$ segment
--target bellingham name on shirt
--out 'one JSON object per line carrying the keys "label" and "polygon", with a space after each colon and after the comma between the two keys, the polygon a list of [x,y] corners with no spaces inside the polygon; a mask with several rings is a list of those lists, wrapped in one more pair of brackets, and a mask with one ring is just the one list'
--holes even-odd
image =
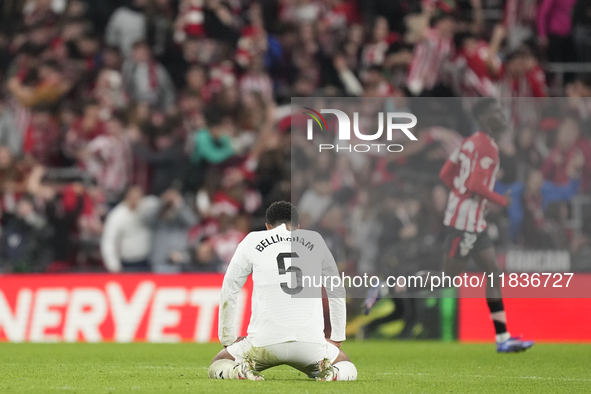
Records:
{"label": "bellingham name on shirt", "polygon": [[298,243],[302,245],[312,252],[314,246],[311,242],[307,241],[303,238],[298,236],[290,237],[285,237],[278,235],[273,235],[260,241],[255,247],[256,251],[263,252],[265,248],[271,245],[282,242],[293,242]]}

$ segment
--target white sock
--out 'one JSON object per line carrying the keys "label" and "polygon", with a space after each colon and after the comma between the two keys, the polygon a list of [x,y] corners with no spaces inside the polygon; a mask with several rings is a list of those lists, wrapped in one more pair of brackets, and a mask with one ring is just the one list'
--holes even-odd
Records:
{"label": "white sock", "polygon": [[496,341],[497,343],[501,343],[507,341],[511,336],[509,332],[507,332],[500,334],[496,334]]}
{"label": "white sock", "polygon": [[211,364],[208,370],[208,377],[211,379],[238,379],[238,373],[240,364],[232,360],[226,359],[220,359]]}
{"label": "white sock", "polygon": [[342,361],[332,364],[337,376],[337,381],[352,381],[356,380],[358,375],[357,370],[354,364],[349,361]]}

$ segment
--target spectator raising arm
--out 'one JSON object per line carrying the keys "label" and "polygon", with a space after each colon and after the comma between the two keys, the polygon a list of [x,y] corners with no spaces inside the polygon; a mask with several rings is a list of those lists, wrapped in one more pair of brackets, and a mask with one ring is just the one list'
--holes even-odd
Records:
{"label": "spectator raising arm", "polygon": [[353,72],[349,68],[347,64],[346,59],[343,55],[336,55],[333,61],[333,65],[338,74],[340,80],[344,87],[345,91],[348,95],[355,96],[359,96],[363,95],[364,91],[363,87]]}
{"label": "spectator raising arm", "polygon": [[488,55],[485,60],[486,65],[489,73],[492,77],[498,77],[501,72],[502,65],[498,58],[499,50],[500,52],[501,45],[507,33],[505,28],[501,23],[495,26],[489,45]]}

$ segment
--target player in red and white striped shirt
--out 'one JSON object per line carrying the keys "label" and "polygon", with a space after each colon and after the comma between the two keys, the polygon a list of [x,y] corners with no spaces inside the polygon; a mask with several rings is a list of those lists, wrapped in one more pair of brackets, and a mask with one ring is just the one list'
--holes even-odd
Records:
{"label": "player in red and white striped shirt", "polygon": [[444,220],[444,225],[463,231],[474,233],[483,232],[486,228],[486,223],[484,215],[488,200],[503,206],[507,205],[507,199],[493,191],[499,164],[498,147],[492,138],[484,132],[478,132],[464,140],[460,148],[456,149],[449,158],[441,171],[440,176],[446,185],[451,188]]}
{"label": "player in red and white striped shirt", "polygon": [[[482,130],[467,138],[445,163],[440,173],[440,178],[451,189],[445,214],[444,223],[447,227],[446,245],[449,250],[443,264],[445,275],[454,276],[460,274],[465,268],[470,257],[479,265],[486,273],[500,274],[502,271],[498,264],[494,247],[486,231],[486,222],[484,217],[488,202],[491,201],[502,206],[508,206],[512,203],[509,195],[501,195],[493,191],[499,164],[498,148],[494,140],[504,132],[507,126],[507,121],[497,100],[493,98],[485,98],[476,103],[473,108],[473,115],[480,125]],[[506,327],[506,318],[498,275],[493,282],[493,286],[487,285],[486,290],[487,301],[496,332],[497,352],[512,352],[525,350],[533,345],[533,341],[522,341],[518,338],[511,337]]]}

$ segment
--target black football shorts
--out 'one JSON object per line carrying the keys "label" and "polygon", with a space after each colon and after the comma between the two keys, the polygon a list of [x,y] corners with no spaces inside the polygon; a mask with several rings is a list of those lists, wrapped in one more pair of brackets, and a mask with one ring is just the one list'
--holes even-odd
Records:
{"label": "black football shorts", "polygon": [[474,252],[478,252],[493,246],[493,242],[488,235],[486,229],[479,233],[465,231],[450,227],[446,227],[445,247],[449,257],[462,259],[469,258]]}

